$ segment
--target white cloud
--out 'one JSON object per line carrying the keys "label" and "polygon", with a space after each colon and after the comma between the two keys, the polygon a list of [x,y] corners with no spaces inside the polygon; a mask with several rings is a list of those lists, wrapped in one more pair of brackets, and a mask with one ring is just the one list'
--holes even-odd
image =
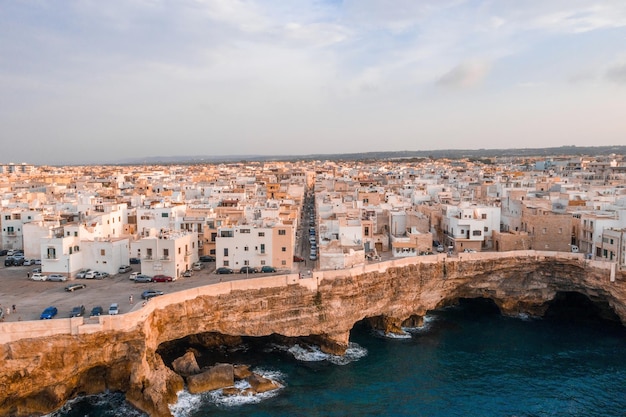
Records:
{"label": "white cloud", "polygon": [[443,75],[437,82],[437,84],[448,87],[459,88],[467,88],[476,86],[482,82],[490,70],[490,66],[487,62],[479,60],[471,60],[459,64]]}

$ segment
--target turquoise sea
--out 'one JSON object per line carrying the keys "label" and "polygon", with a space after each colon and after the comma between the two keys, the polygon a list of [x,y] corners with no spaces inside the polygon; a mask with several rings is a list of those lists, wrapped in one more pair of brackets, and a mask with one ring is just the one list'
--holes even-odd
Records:
{"label": "turquoise sea", "polygon": [[[218,391],[194,396],[182,392],[173,412],[177,416],[226,416],[230,417],[293,416],[501,416],[505,417],[558,416],[626,416],[626,330],[621,326],[596,320],[574,320],[571,316],[546,319],[511,318],[501,316],[488,303],[470,302],[430,313],[423,328],[408,329],[405,337],[390,338],[373,331],[363,324],[357,324],[351,335],[352,344],[346,357],[332,357],[305,346],[287,348],[251,339],[238,349],[205,353],[216,359],[251,364],[257,371],[280,380],[285,386],[274,393],[259,397],[224,397]],[[125,402],[121,394],[111,393],[78,399],[51,415],[61,417],[142,416]]]}

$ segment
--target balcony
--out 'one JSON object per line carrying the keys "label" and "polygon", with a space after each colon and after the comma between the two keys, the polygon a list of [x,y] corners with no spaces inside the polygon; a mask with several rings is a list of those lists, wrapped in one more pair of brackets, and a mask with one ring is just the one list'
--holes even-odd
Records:
{"label": "balcony", "polygon": [[162,256],[158,259],[161,261],[165,261],[167,262],[171,261],[171,258],[168,256]]}
{"label": "balcony", "polygon": [[141,259],[148,261],[153,261],[153,257],[151,255],[147,255],[145,256]]}

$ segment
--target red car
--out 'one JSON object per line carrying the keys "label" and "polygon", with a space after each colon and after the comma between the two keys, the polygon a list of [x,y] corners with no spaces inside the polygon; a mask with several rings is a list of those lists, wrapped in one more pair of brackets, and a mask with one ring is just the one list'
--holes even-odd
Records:
{"label": "red car", "polygon": [[174,279],[170,276],[163,275],[161,274],[162,275],[157,275],[153,276],[152,281],[155,282],[172,282],[173,280]]}
{"label": "red car", "polygon": [[305,262],[305,259],[298,256],[295,256],[294,254],[293,258],[293,262]]}

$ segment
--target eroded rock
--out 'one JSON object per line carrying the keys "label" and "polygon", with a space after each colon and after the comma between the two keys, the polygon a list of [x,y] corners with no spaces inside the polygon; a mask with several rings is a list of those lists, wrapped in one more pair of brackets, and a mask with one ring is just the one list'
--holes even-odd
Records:
{"label": "eroded rock", "polygon": [[187,376],[196,374],[200,373],[200,367],[199,367],[194,354],[192,351],[189,351],[184,355],[178,358],[172,362],[172,367],[175,372],[183,376]]}
{"label": "eroded rock", "polygon": [[189,376],[186,379],[189,392],[193,394],[234,386],[234,369],[232,364],[218,364],[201,373]]}

